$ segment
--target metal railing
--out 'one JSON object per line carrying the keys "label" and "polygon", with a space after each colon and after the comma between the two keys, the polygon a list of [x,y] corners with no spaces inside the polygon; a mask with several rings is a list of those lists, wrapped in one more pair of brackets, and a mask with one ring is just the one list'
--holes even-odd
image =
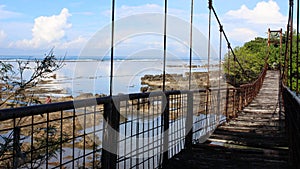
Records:
{"label": "metal railing", "polygon": [[[170,158],[202,137],[206,130],[212,130],[214,126],[217,126],[222,120],[214,107],[217,102],[224,102],[221,107],[225,107],[225,94],[222,100],[216,99],[216,95],[220,90],[208,90],[207,89],[194,91],[177,91],[142,93],[90,99],[25,107],[13,109],[0,110],[1,140],[0,168],[59,168],[63,167],[76,168],[82,167],[93,168],[134,168],[138,167],[147,168],[158,168],[164,164]],[[206,97],[210,97],[210,103],[206,104]]]}
{"label": "metal railing", "polygon": [[[93,165],[99,161],[101,149],[101,136],[103,132],[103,128],[100,124],[103,119],[103,104],[108,103],[108,98],[99,98],[95,99],[91,99],[76,101],[76,112],[73,101],[18,108],[1,110],[0,115],[1,127],[0,131],[1,135],[1,153],[0,168],[48,168],[57,168],[65,166],[79,167],[93,160]],[[94,103],[96,99],[97,104]]]}
{"label": "metal railing", "polygon": [[285,117],[286,125],[286,129],[288,137],[289,142],[290,160],[291,165],[295,168],[300,168],[299,159],[300,161],[300,144],[299,146],[300,138],[300,100],[299,96],[297,96],[295,92],[291,91],[287,86],[283,86],[283,91],[282,91],[284,102]]}
{"label": "metal railing", "polygon": [[249,103],[256,95],[261,87],[266,68],[257,81],[249,85],[244,85],[239,88],[207,89],[188,91],[174,91],[143,93],[80,100],[10,109],[0,110],[1,141],[0,168],[59,168],[63,167],[76,168],[82,167],[91,168],[159,168],[165,165],[169,159],[185,148],[191,148],[192,144],[205,141],[207,135],[213,132],[216,127],[227,119],[236,117],[236,113]]}
{"label": "metal railing", "polygon": [[253,82],[248,84],[244,84],[239,87],[233,88],[227,88],[227,94],[226,92],[227,97],[226,102],[226,115],[227,119],[229,119],[237,117],[237,112],[240,111],[250,103],[252,102],[252,101],[256,96],[259,92],[261,88],[268,69],[268,65],[266,63],[261,73],[257,79]]}
{"label": "metal railing", "polygon": [[[279,106],[284,106],[285,124],[286,129],[289,143],[289,161],[292,168],[300,168],[300,162],[299,164],[300,156],[300,144],[299,146],[300,138],[300,113],[299,84],[299,77],[300,79],[299,70],[299,24],[300,5],[299,0],[296,2],[293,0],[289,0],[289,13],[286,32],[285,35],[285,47],[283,67],[281,70],[281,82],[280,87],[281,93]],[[297,9],[296,12],[297,14],[295,19],[294,17],[294,5]],[[294,20],[297,20],[296,25],[296,32],[294,29]],[[281,103],[281,101],[281,95],[283,99]]]}

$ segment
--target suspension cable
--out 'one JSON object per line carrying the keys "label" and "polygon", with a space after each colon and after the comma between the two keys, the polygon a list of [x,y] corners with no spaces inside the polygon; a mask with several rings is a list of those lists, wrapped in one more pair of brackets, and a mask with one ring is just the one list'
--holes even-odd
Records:
{"label": "suspension cable", "polygon": [[[239,64],[238,65],[242,71],[245,76],[249,78],[251,78],[246,72],[239,61],[234,52],[234,51],[230,45],[229,46],[229,47],[231,51],[235,61]],[[215,10],[213,6],[211,6],[212,12],[213,10],[214,16],[215,16],[217,21],[219,25],[219,26],[223,26],[222,25]],[[229,40],[224,30],[222,32],[225,39],[228,44],[229,44]]]}
{"label": "suspension cable", "polygon": [[[220,37],[219,41],[220,39],[219,50],[219,78],[221,75],[221,66],[222,52],[222,38],[223,40],[222,34],[223,30],[223,26],[220,26],[220,31],[219,29],[220,33],[220,35],[219,39]],[[220,85],[220,77],[219,79],[219,87]]]}
{"label": "suspension cable", "polygon": [[[286,40],[285,52],[284,59],[284,63],[283,74],[282,72],[283,83],[289,87],[291,87],[291,84],[286,83],[288,82],[287,76],[288,78],[288,68],[290,68],[290,66],[288,62],[289,60],[288,56],[289,45],[292,45],[292,43],[289,43],[290,37],[289,39],[290,35],[290,32],[292,32],[291,26],[292,20],[293,6],[292,8],[293,4],[293,0],[290,0],[289,9],[289,14],[287,27]],[[289,48],[292,49],[292,47]],[[292,53],[292,51],[289,52]]]}
{"label": "suspension cable", "polygon": [[299,94],[299,83],[298,85],[299,81],[299,0],[297,0],[297,34],[296,32],[297,36],[296,51],[297,52],[296,55],[296,94]]}
{"label": "suspension cable", "polygon": [[291,8],[289,8],[289,14],[287,28],[285,39],[286,44],[285,49],[284,58],[284,62],[282,75],[283,81],[284,84],[287,85],[287,80],[288,64],[288,56],[286,55],[288,55],[289,35],[290,29],[290,25],[291,11],[292,13]]}
{"label": "suspension cable", "polygon": [[208,56],[207,71],[207,87],[211,86],[210,85],[209,75],[210,71],[210,60],[211,50],[210,52],[211,48],[211,16],[212,4],[212,0],[209,0],[209,16],[208,31],[208,54],[207,58]]}
{"label": "suspension cable", "polygon": [[166,73],[166,58],[167,52],[166,54],[167,47],[166,42],[167,44],[167,1],[169,0],[165,0],[164,18],[164,36],[163,40],[164,46],[163,63],[163,85],[162,90],[165,91]]}
{"label": "suspension cable", "polygon": [[[290,0],[289,3],[289,15],[288,20],[286,38],[286,44],[284,60],[284,69],[282,77],[283,77],[283,83],[288,86],[292,91],[293,89],[293,85],[292,87],[293,79],[293,59],[292,55],[293,57],[293,8],[294,4],[293,0]],[[288,73],[289,71],[289,75]],[[289,80],[289,84],[288,82]],[[298,75],[298,72],[297,73]]]}
{"label": "suspension cable", "polygon": [[221,109],[221,104],[220,106],[221,102],[220,94],[221,82],[221,67],[222,51],[222,38],[223,26],[220,26],[220,37],[219,41],[220,39],[219,50],[219,64],[218,79],[218,97],[217,95],[218,103],[218,112],[222,111],[221,110],[220,107]]}
{"label": "suspension cable", "polygon": [[111,67],[110,74],[110,96],[112,96],[113,92],[113,75],[114,53],[114,28],[115,12],[115,0],[112,0],[112,8],[111,19],[112,23],[111,32],[111,56],[110,63],[111,61],[110,69]]}
{"label": "suspension cable", "polygon": [[290,0],[290,6],[292,13],[291,11],[290,26],[290,54],[289,52],[290,56],[290,78],[289,76],[290,80],[289,78],[290,82],[290,89],[293,90],[293,78],[292,80],[293,76],[293,62],[292,58],[293,54],[293,7],[294,5],[293,0]]}
{"label": "suspension cable", "polygon": [[[230,59],[229,59],[231,54],[230,45],[230,43],[227,43],[228,57],[227,70],[228,77],[229,77],[230,71]],[[228,87],[228,83],[226,83],[227,85],[227,90],[229,86]]]}
{"label": "suspension cable", "polygon": [[190,54],[189,58],[190,56],[189,61],[189,90],[191,90],[191,82],[192,66],[192,56],[193,50],[192,52],[193,44],[193,12],[194,0],[191,0],[191,7],[190,22],[190,49],[189,53],[190,51],[189,55]]}

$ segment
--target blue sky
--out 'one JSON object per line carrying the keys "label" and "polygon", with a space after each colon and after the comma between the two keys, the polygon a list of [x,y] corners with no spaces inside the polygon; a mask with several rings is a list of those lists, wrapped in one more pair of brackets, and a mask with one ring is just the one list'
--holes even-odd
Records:
{"label": "blue sky", "polygon": [[[75,1],[71,0],[0,0],[0,55],[39,55],[43,54],[53,47],[58,55],[79,55],[82,50],[92,37],[110,23],[111,2],[106,0],[79,0]],[[257,36],[266,37],[266,32],[268,28],[277,29],[286,27],[288,11],[288,0],[213,0],[214,6],[221,20],[225,30],[229,38],[232,42],[233,46],[241,45]],[[152,13],[162,13],[163,9],[164,1],[152,0],[153,1],[137,0],[124,0],[120,1],[116,0],[116,21],[135,14]],[[161,46],[161,37],[152,38],[148,36],[146,41],[144,37],[134,38],[130,38],[123,42],[123,48],[121,44],[117,53],[120,55],[125,55],[130,53],[140,45],[140,49],[156,43],[156,47]],[[194,27],[207,36],[207,25],[208,15],[207,0],[194,0]],[[189,22],[190,5],[190,1],[184,0],[169,0],[168,5],[169,14]],[[180,49],[176,43],[169,43],[171,49]],[[212,43],[217,44],[218,34],[213,37]],[[218,28],[214,22],[213,27],[213,33],[217,32]],[[109,42],[109,39],[102,39],[101,43]],[[120,25],[119,29],[124,28]],[[134,49],[130,49],[133,45]]]}

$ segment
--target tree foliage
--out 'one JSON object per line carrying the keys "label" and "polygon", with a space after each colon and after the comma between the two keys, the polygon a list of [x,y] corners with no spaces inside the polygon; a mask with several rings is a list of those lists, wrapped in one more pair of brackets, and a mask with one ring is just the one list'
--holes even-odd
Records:
{"label": "tree foliage", "polygon": [[[293,32],[292,55],[291,59],[289,53],[285,57],[285,51],[290,52],[290,45],[286,43],[286,33],[283,34],[282,45],[280,49],[280,45],[279,34],[271,35],[272,42],[269,47],[267,44],[267,39],[258,37],[244,44],[244,46],[235,48],[234,52],[238,60],[241,64],[240,68],[237,63],[234,62],[233,56],[227,53],[225,57],[225,61],[223,65],[228,82],[235,86],[238,86],[242,84],[248,83],[256,79],[262,70],[266,59],[270,69],[279,69],[281,66],[282,70],[286,67],[286,69],[283,75],[286,77],[286,85],[290,86],[292,90],[296,90],[297,84],[300,84],[297,80],[300,76],[299,70],[300,70],[297,59],[297,36],[295,31]],[[300,91],[300,85],[298,85],[298,91]],[[244,71],[241,71],[243,67]],[[292,65],[289,64],[292,62]],[[292,83],[290,80],[291,77]]]}
{"label": "tree foliage", "polygon": [[1,61],[0,62],[0,85],[1,89],[0,98],[1,96],[0,104],[0,108],[6,108],[7,106],[14,107],[27,105],[33,102],[38,102],[38,100],[33,100],[32,95],[28,95],[26,91],[36,86],[42,79],[47,77],[62,67],[64,59],[57,59],[54,54],[52,49],[42,60],[26,61],[17,60],[15,65]]}
{"label": "tree foliage", "polygon": [[[284,85],[288,85],[292,90],[296,91],[297,85],[298,87],[298,91],[300,91],[300,87],[299,82],[300,74],[299,69],[300,71],[299,64],[299,57],[297,61],[297,43],[300,43],[298,42],[297,41],[297,35],[295,30],[293,33],[292,50],[291,52],[290,50],[290,45],[288,44],[287,48],[283,48],[288,52],[286,56],[283,56],[283,58],[287,58],[282,60],[283,61],[281,62],[286,64],[284,65],[287,69],[287,72],[285,72],[284,76],[286,76],[286,84]],[[292,55],[290,58],[290,51],[291,53]],[[291,77],[292,81],[290,81],[290,79]],[[286,63],[284,61],[285,59]],[[299,45],[300,47],[300,44]],[[293,64],[290,64],[291,63]]]}
{"label": "tree foliage", "polygon": [[239,85],[251,82],[255,80],[263,69],[265,63],[265,59],[267,55],[267,40],[263,38],[258,37],[246,43],[241,47],[236,47],[234,50],[235,55],[241,66],[236,62],[232,54],[226,54],[225,59],[223,66],[228,82],[235,86],[239,86]]}
{"label": "tree foliage", "polygon": [[[63,67],[64,58],[58,59],[54,56],[53,49],[41,60],[28,61],[18,60],[14,63],[16,64],[0,61],[0,90],[1,88],[0,97],[0,108],[16,107],[29,105],[33,102],[41,102],[38,100],[33,100],[34,93],[30,93],[30,89],[37,86],[42,79],[46,78],[56,71]],[[34,140],[34,145],[28,146],[24,146],[27,142],[23,141],[29,136],[21,136],[20,132],[16,132],[19,124],[23,124],[25,119],[20,118],[16,119],[16,125],[13,130],[0,135],[0,168],[12,168],[16,167],[25,168],[31,168],[26,164],[30,161],[36,168],[40,168],[43,163],[51,157],[55,157],[57,152],[59,149],[59,142],[68,138],[68,135],[60,135],[55,126],[50,126],[34,130],[32,135]],[[20,162],[15,166],[9,157],[13,155],[17,157],[13,158],[20,158]],[[13,153],[16,149],[18,150],[16,154]],[[36,153],[27,153],[32,151]],[[50,137],[47,133],[51,133]],[[44,145],[50,145],[47,147]]]}

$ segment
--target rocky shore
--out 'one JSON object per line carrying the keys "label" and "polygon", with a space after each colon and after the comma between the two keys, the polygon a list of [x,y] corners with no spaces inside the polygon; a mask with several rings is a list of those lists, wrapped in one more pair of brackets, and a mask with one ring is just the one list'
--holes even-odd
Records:
{"label": "rocky shore", "polygon": [[[82,93],[77,96],[73,96],[64,89],[63,88],[59,88],[55,86],[48,86],[45,80],[38,84],[39,85],[23,90],[21,94],[22,97],[18,97],[19,100],[15,100],[14,97],[12,97],[6,101],[6,103],[0,108],[13,108],[26,106],[42,104],[58,102],[62,102],[76,100],[90,98],[100,97],[107,96],[104,94]],[[3,100],[8,97],[12,93],[10,92],[2,92],[4,93],[0,93],[0,95],[2,99]],[[1,88],[1,83],[0,86]]]}
{"label": "rocky shore", "polygon": [[[191,89],[195,89],[211,87],[217,87],[218,85],[219,78],[221,78],[223,82],[222,77],[219,77],[219,75],[220,74],[216,71],[208,73],[206,72],[192,72],[191,77]],[[183,76],[183,74],[166,74],[165,79],[166,90],[186,90],[188,89],[190,73],[186,72]],[[162,90],[163,84],[163,75],[161,74],[159,75],[146,75],[141,78],[141,84],[143,85],[140,90],[142,92],[150,92],[155,91]],[[223,85],[224,83],[220,84]],[[208,80],[209,77],[209,82]]]}

